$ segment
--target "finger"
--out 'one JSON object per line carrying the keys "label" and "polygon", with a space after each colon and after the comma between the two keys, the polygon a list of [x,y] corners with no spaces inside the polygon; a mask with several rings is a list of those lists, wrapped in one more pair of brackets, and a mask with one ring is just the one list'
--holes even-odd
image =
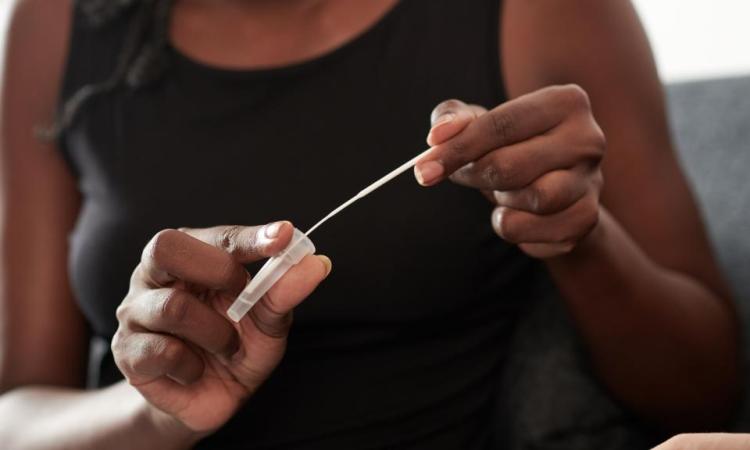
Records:
{"label": "finger", "polygon": [[265,335],[276,338],[284,338],[288,333],[292,319],[291,312],[298,305],[330,274],[332,266],[330,259],[322,255],[306,256],[302,261],[287,272],[250,311],[249,316],[259,330]]}
{"label": "finger", "polygon": [[294,228],[289,221],[280,221],[261,226],[245,226],[233,225],[199,229],[181,228],[183,232],[199,240],[230,254],[239,262],[243,264],[249,263],[278,254],[287,246],[293,236]]}
{"label": "finger", "polygon": [[136,386],[142,384],[148,383],[156,379],[166,376],[182,384],[190,384],[196,381],[202,376],[204,369],[204,361],[187,344],[172,336],[148,333],[132,333],[122,337],[122,332],[118,331],[112,342],[112,349],[115,361],[119,369],[132,385]]}
{"label": "finger", "polygon": [[150,291],[122,305],[117,310],[118,319],[123,323],[134,329],[140,329],[163,334],[170,334],[186,340],[212,354],[230,357],[239,349],[239,337],[234,326],[213,308],[184,290],[164,288]]}
{"label": "finger", "polygon": [[453,138],[435,147],[422,158],[415,167],[415,172],[419,174],[420,183],[427,186],[435,184],[465,165],[480,158],[490,151],[517,143],[549,131],[561,123],[571,112],[590,111],[588,98],[581,88],[572,85],[548,87],[517,98],[495,108],[470,123],[463,131]]}
{"label": "finger", "polygon": [[553,243],[551,244],[519,244],[519,248],[525,253],[533,258],[542,259],[548,259],[564,255],[569,253],[576,247],[575,243]]}
{"label": "finger", "polygon": [[741,449],[750,448],[750,434],[736,433],[699,433],[689,434],[680,434],[675,436],[651,450],[680,450]]}
{"label": "finger", "polygon": [[598,222],[599,207],[597,195],[593,193],[583,197],[567,209],[561,212],[546,216],[540,216],[528,212],[505,207],[499,207],[494,210],[492,216],[492,222],[495,232],[506,241],[516,244],[527,243],[564,243],[575,242],[588,233]]}
{"label": "finger", "polygon": [[225,251],[201,241],[185,233],[172,229],[159,232],[149,243],[145,248],[142,254],[140,273],[146,285],[150,287],[162,287],[170,285],[174,280],[181,280],[209,289],[239,292],[244,286],[247,281],[247,273],[243,266],[231,255]]}
{"label": "finger", "polygon": [[565,210],[585,195],[590,187],[590,180],[579,170],[557,170],[548,173],[539,178],[526,187],[511,191],[494,191],[493,195],[497,205],[540,215],[548,215]]}
{"label": "finger", "polygon": [[604,154],[596,141],[580,140],[561,131],[560,133],[541,135],[522,142],[488,152],[475,161],[466,164],[451,175],[451,180],[459,184],[480,189],[505,191],[520,189],[545,174],[554,170],[569,169],[577,165],[597,165]]}
{"label": "finger", "polygon": [[427,140],[428,145],[433,146],[437,145],[453,137],[460,132],[472,121],[487,110],[477,105],[468,105],[461,101],[453,99],[442,102],[434,109],[431,115],[431,129],[428,135]]}

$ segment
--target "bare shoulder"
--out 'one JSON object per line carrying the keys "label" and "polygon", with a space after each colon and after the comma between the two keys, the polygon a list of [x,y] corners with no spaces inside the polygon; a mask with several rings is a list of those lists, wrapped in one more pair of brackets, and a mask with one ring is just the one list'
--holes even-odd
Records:
{"label": "bare shoulder", "polygon": [[513,97],[551,85],[574,83],[580,86],[588,93],[595,118],[607,137],[607,154],[602,166],[606,183],[601,202],[648,255],[662,266],[692,275],[723,295],[727,290],[712,255],[705,230],[687,181],[678,164],[670,134],[664,94],[648,39],[631,0],[505,0],[501,20],[501,53],[503,73],[508,93]]}
{"label": "bare shoulder", "polygon": [[[12,0],[5,7],[10,9],[10,21],[6,32],[3,71],[3,109],[12,108],[16,115],[22,115],[25,120],[45,121],[50,120],[55,109],[58,91],[67,54],[72,14],[72,0]],[[21,92],[34,94],[24,96]]]}
{"label": "bare shoulder", "polygon": [[0,263],[0,274],[6,282],[0,288],[0,328],[7,330],[0,342],[0,392],[27,384],[45,384],[61,386],[80,386],[84,379],[87,344],[87,330],[83,316],[75,304],[65,269],[68,261],[68,235],[76,220],[80,204],[75,178],[68,169],[54,143],[39,140],[34,133],[35,127],[49,125],[55,118],[61,82],[67,56],[72,14],[72,0],[13,0],[10,23],[7,30],[0,82],[2,87],[0,126],[0,234],[6,255],[5,263]]}
{"label": "bare shoulder", "polygon": [[541,85],[558,84],[572,82],[596,84],[629,80],[631,85],[641,83],[644,88],[651,89],[658,80],[649,44],[637,14],[630,0],[578,0],[574,2],[563,0],[504,0],[503,33],[503,57],[507,62],[509,90],[514,91],[525,91]]}
{"label": "bare shoulder", "polygon": [[2,7],[8,11],[10,18],[10,25],[8,29],[8,38],[32,38],[34,42],[58,43],[58,48],[66,44],[73,8],[73,0],[11,0]]}

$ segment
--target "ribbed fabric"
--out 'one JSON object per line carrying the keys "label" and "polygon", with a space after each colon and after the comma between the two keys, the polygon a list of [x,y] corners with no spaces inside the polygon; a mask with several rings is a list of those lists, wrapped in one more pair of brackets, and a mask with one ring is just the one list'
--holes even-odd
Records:
{"label": "ribbed fabric", "polygon": [[[272,70],[229,71],[198,64],[170,47],[165,78],[153,86],[135,91],[123,88],[90,101],[60,144],[78,180],[85,203],[72,239],[70,269],[77,299],[98,338],[108,340],[116,329],[115,310],[127,291],[129,277],[150,237],[162,228],[264,223],[289,218],[302,230],[376,178],[425,149],[431,109],[444,99],[454,98],[491,107],[504,101],[498,54],[498,0],[404,0],[375,25],[344,46],[312,61]],[[202,443],[202,448],[275,448],[338,449],[391,448],[467,449],[484,447],[492,421],[488,412],[511,330],[521,307],[530,298],[539,266],[499,239],[490,228],[491,205],[479,192],[447,183],[425,190],[409,175],[403,176],[335,218],[312,236],[319,251],[332,257],[333,275],[297,310],[287,355],[270,380],[222,430]],[[77,12],[62,99],[85,84],[108,78],[130,21],[127,15],[101,29],[92,29]],[[108,353],[99,362],[94,385],[105,385],[121,378]]]}

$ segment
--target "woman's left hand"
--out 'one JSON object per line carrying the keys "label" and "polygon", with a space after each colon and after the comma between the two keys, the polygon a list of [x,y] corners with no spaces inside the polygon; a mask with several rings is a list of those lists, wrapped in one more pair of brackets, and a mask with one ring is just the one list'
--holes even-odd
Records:
{"label": "woman's left hand", "polygon": [[547,258],[569,253],[597,226],[600,211],[599,199],[603,181],[600,164],[605,150],[605,137],[593,116],[587,93],[575,85],[549,87],[517,98],[488,111],[481,107],[451,99],[438,105],[432,113],[432,126],[427,143],[433,147],[416,165],[415,173],[420,184],[431,187],[448,177],[459,184],[480,189],[497,204],[492,216],[492,224],[497,234],[505,240],[515,244],[532,257]]}

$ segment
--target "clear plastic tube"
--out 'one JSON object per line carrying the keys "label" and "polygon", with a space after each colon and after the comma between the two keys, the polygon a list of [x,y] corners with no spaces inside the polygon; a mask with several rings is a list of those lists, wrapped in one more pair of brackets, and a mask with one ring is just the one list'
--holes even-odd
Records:
{"label": "clear plastic tube", "polygon": [[300,262],[304,257],[315,253],[315,247],[311,240],[299,230],[295,228],[291,242],[280,254],[269,259],[252,279],[227,311],[229,318],[236,322],[240,321],[244,316],[289,269]]}

